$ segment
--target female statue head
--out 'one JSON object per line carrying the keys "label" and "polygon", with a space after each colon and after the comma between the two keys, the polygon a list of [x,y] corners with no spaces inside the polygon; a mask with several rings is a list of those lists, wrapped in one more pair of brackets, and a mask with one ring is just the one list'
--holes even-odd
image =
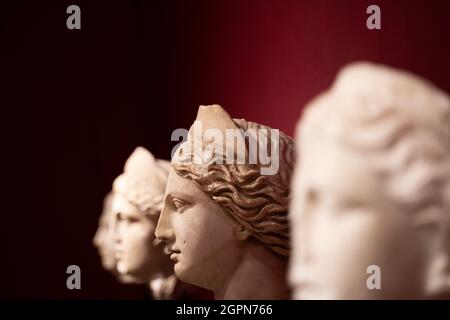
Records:
{"label": "female statue head", "polygon": [[[151,283],[156,277],[169,279],[168,276],[173,275],[172,264],[159,247],[154,235],[157,222],[162,206],[163,198],[169,163],[163,160],[157,160],[144,148],[138,147],[128,159],[125,165],[123,174],[116,178],[113,184],[114,198],[112,204],[113,219],[112,223],[115,242],[114,250],[117,261],[117,269],[120,274],[133,278],[136,283]],[[175,280],[173,276],[170,281],[175,286]],[[161,283],[160,279],[154,283]]]}
{"label": "female statue head", "polygon": [[109,228],[109,222],[111,218],[111,208],[113,195],[111,191],[105,197],[103,203],[103,207],[102,212],[99,219],[98,226],[97,230],[93,239],[93,245],[97,248],[101,261],[102,265],[104,269],[110,272],[114,272],[116,265],[116,261],[114,257],[113,244],[113,240],[112,235]]}
{"label": "female statue head", "polygon": [[[286,298],[285,271],[286,261],[289,255],[289,230],[287,218],[287,210],[289,195],[289,180],[293,164],[293,142],[291,138],[261,125],[243,120],[234,120],[218,105],[199,107],[196,123],[191,127],[187,141],[180,145],[172,159],[163,208],[156,232],[157,237],[166,242],[171,259],[175,261],[175,274],[183,281],[214,291],[216,298],[253,299],[266,297]],[[279,160],[278,170],[268,176],[260,172],[267,164],[257,160],[251,144],[258,141],[258,148],[272,148],[272,160]],[[244,158],[244,163],[237,161]],[[200,132],[195,131],[201,126]],[[264,138],[267,143],[263,145]]]}
{"label": "female statue head", "polygon": [[450,223],[450,103],[449,96],[425,80],[407,72],[369,63],[357,63],[345,67],[338,75],[331,89],[320,95],[307,106],[298,130],[299,160],[294,176],[293,197],[290,213],[293,229],[293,256],[290,269],[290,278],[295,298],[330,299],[396,299],[436,297],[449,292],[450,286]]}

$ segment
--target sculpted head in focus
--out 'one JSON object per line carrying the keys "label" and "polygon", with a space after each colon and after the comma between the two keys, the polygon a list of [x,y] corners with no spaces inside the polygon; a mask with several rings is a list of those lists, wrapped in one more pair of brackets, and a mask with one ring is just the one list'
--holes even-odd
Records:
{"label": "sculpted head in focus", "polygon": [[[298,129],[299,159],[294,176],[292,201],[290,214],[293,230],[293,256],[290,265],[289,277],[295,299],[401,299],[438,297],[450,293],[450,96],[424,79],[407,72],[380,65],[365,63],[355,63],[344,68],[338,75],[332,87],[312,101],[306,108]],[[370,290],[367,282],[375,268],[379,270],[381,288]]]}
{"label": "sculpted head in focus", "polygon": [[[253,129],[257,133],[264,129],[269,132],[270,128],[251,122],[233,119],[218,105],[199,107],[197,119],[189,133],[188,140],[179,147],[173,156],[166,190],[164,206],[156,232],[157,237],[166,242],[171,259],[175,261],[174,271],[178,278],[184,281],[213,291],[217,299],[287,298],[288,294],[285,282],[286,262],[290,252],[287,213],[289,197],[289,181],[294,161],[293,140],[280,132],[278,141],[272,142],[277,145],[276,153],[279,158],[279,166],[277,172],[271,175],[261,175],[261,162],[238,164],[237,162],[227,163],[224,158],[227,153],[236,156],[236,147],[246,130]],[[227,128],[236,132],[236,145],[232,146],[226,142],[217,148],[217,140],[207,136],[208,129],[214,129],[225,138]],[[203,126],[200,134],[194,133],[194,126],[199,123]],[[247,144],[241,140],[245,146],[244,153],[249,156],[250,137]],[[202,164],[194,162],[194,157],[200,153]],[[260,137],[256,134],[253,141],[259,141]],[[199,142],[199,148],[194,147]]]}
{"label": "sculpted head in focus", "polygon": [[173,273],[171,263],[164,254],[155,238],[154,233],[162,206],[165,187],[169,165],[167,161],[155,159],[150,152],[139,146],[128,159],[125,165],[123,174],[116,178],[113,184],[114,197],[112,204],[112,226],[115,242],[114,249],[118,272],[122,275],[126,275],[139,283],[149,283],[154,277],[159,275],[165,277]]}

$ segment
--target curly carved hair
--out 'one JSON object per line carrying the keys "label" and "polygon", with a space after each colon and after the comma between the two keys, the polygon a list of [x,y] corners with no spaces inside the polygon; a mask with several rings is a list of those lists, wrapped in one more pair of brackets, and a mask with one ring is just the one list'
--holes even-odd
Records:
{"label": "curly carved hair", "polygon": [[163,205],[164,194],[165,186],[170,165],[168,161],[159,159],[155,159],[149,151],[142,147],[138,147],[128,158],[124,168],[124,172],[115,179],[113,183],[113,192],[124,196],[130,203],[138,208],[143,214],[151,216],[159,215]]}
{"label": "curly carved hair", "polygon": [[[172,166],[177,174],[192,181],[222,207],[227,214],[240,225],[244,226],[247,231],[267,248],[284,257],[288,257],[290,253],[290,242],[288,218],[287,214],[290,192],[290,181],[295,159],[294,140],[280,131],[279,138],[279,160],[280,166],[278,172],[273,175],[260,175],[261,164],[217,164],[212,158],[208,163],[200,164],[195,164],[190,161],[178,161],[172,162]],[[233,119],[234,123],[241,129],[253,128],[258,129],[271,129],[265,126],[243,120]]]}

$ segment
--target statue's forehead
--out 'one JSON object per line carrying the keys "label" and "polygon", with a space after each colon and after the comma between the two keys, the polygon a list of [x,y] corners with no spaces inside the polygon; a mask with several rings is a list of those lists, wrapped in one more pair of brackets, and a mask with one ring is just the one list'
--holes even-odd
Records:
{"label": "statue's forehead", "polygon": [[210,198],[190,179],[185,178],[180,176],[172,167],[169,171],[168,182],[167,180],[166,196],[171,196],[175,197],[178,196],[182,196],[186,198],[185,200],[210,200]]}

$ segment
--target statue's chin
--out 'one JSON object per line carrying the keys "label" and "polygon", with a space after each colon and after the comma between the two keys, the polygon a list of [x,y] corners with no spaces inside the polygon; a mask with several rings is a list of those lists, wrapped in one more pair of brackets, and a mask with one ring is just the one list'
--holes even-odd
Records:
{"label": "statue's chin", "polygon": [[124,283],[145,284],[148,280],[149,279],[142,274],[130,269],[126,266],[127,265],[122,263],[122,264],[118,263],[117,266],[117,270],[119,274],[119,279],[123,280]]}
{"label": "statue's chin", "polygon": [[118,261],[117,264],[117,270],[119,273],[120,274],[125,275],[129,274],[129,269],[125,262],[123,261]]}
{"label": "statue's chin", "polygon": [[197,285],[195,282],[195,278],[191,276],[192,272],[189,271],[182,263],[178,261],[178,262],[175,263],[174,268],[174,272],[177,278],[182,281],[186,283]]}
{"label": "statue's chin", "polygon": [[102,265],[102,266],[105,270],[110,271],[114,271],[116,264],[115,260],[113,258],[105,256],[102,256],[102,261],[101,259]]}

